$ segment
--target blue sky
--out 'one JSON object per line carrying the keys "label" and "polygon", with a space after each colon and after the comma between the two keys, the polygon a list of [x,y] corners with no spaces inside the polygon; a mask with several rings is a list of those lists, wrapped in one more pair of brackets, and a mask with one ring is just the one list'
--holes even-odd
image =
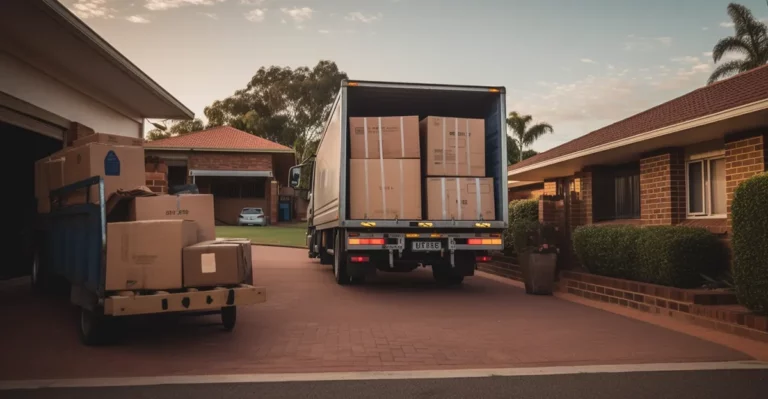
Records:
{"label": "blue sky", "polygon": [[[704,85],[714,65],[709,53],[718,39],[733,33],[726,11],[727,1],[715,0],[537,0],[61,0],[79,17],[202,118],[203,107],[242,88],[260,66],[277,65],[293,67],[316,64],[319,59],[332,59],[353,79],[506,86],[508,92],[507,109],[529,114],[553,125],[555,133],[544,137],[532,147],[540,152]],[[768,7],[765,0],[740,0],[760,19],[768,22]]]}

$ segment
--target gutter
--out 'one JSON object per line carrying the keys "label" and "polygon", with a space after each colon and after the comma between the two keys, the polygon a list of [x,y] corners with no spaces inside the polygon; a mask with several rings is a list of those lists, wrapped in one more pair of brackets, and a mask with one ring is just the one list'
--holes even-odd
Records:
{"label": "gutter", "polygon": [[704,116],[629,137],[575,152],[509,171],[508,172],[508,177],[521,173],[530,171],[563,162],[602,152],[655,138],[661,137],[682,131],[718,122],[747,114],[756,112],[768,109],[768,99],[763,99],[755,102]]}
{"label": "gutter", "polygon": [[145,146],[144,151],[168,151],[191,152],[222,152],[245,153],[283,153],[287,154],[291,153],[295,154],[295,150],[289,149],[285,150],[275,149],[231,149],[209,148],[169,147],[149,147]]}
{"label": "gutter", "polygon": [[108,56],[109,59],[115,62],[126,72],[131,76],[139,80],[145,87],[149,89],[169,104],[175,107],[185,115],[189,119],[194,118],[194,113],[143,72],[134,64],[91,29],[59,2],[55,0],[41,0],[44,4],[85,37],[91,45],[96,47]]}

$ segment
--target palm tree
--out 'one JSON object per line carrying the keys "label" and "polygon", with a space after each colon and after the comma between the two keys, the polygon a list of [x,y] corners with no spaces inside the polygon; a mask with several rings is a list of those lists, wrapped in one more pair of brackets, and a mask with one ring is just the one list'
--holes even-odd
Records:
{"label": "palm tree", "polygon": [[720,79],[753,69],[768,63],[768,27],[763,23],[755,19],[750,10],[742,5],[734,3],[730,3],[727,8],[730,17],[734,24],[735,34],[718,41],[713,50],[713,59],[715,63],[719,62],[727,52],[741,54],[744,58],[725,62],[717,67],[710,76],[708,84],[712,84]]}
{"label": "palm tree", "polygon": [[532,116],[528,115],[521,115],[514,111],[509,113],[507,120],[507,124],[511,130],[511,138],[516,148],[519,155],[516,162],[522,161],[526,152],[525,147],[531,145],[544,134],[553,132],[552,126],[544,122],[539,123],[530,127],[527,126],[532,122]]}

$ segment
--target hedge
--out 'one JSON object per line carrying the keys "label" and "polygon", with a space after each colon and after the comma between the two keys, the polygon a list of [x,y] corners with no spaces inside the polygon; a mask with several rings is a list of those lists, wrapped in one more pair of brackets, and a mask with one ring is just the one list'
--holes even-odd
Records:
{"label": "hedge", "polygon": [[737,187],[734,193],[732,205],[732,245],[734,257],[733,270],[733,275],[737,296],[741,304],[756,312],[768,313],[768,173],[764,173],[747,180]]}
{"label": "hedge", "polygon": [[531,199],[529,200],[514,200],[509,202],[509,226],[505,232],[504,239],[505,248],[504,252],[509,255],[514,253],[514,232],[517,227],[518,231],[522,227],[520,223],[524,224],[531,222],[538,221],[538,200]]}
{"label": "hedge", "polygon": [[647,227],[625,226],[584,226],[576,229],[573,235],[574,249],[581,263],[591,273],[612,277],[681,288],[692,288],[702,286],[703,276],[719,276],[727,267],[729,256],[727,248],[723,242],[714,235],[703,229],[680,226],[653,226]]}

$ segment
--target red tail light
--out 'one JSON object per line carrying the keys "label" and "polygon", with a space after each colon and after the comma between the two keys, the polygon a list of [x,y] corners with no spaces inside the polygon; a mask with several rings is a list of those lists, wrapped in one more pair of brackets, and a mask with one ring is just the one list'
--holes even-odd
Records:
{"label": "red tail light", "polygon": [[385,243],[385,239],[383,238],[350,238],[349,241],[348,241],[350,245],[384,245]]}
{"label": "red tail light", "polygon": [[491,256],[483,255],[479,256],[477,256],[476,259],[477,262],[490,262],[491,260]]}
{"label": "red tail light", "polygon": [[476,238],[472,238],[467,240],[468,245],[482,245],[482,239]]}
{"label": "red tail light", "polygon": [[350,262],[355,263],[365,263],[369,262],[369,257],[367,256],[354,256],[350,257]]}

